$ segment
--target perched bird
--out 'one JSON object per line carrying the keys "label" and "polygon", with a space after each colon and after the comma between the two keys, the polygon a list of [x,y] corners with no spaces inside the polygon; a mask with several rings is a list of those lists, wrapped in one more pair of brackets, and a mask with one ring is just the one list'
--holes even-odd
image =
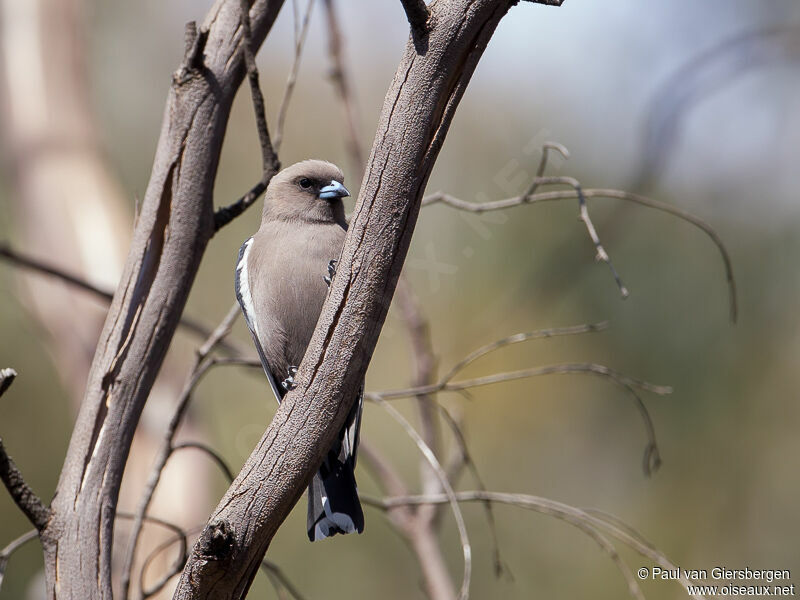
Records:
{"label": "perched bird", "polygon": [[[241,246],[236,269],[235,290],[268,380],[278,402],[294,384],[293,378],[308,346],[320,314],[343,244],[347,227],[342,199],[350,194],[343,184],[343,172],[331,163],[318,160],[306,160],[290,166],[274,176],[267,189],[260,229]],[[308,488],[308,535],[311,542],[339,533],[363,532],[364,523],[354,475],[363,400],[363,389],[355,400],[343,428]]]}

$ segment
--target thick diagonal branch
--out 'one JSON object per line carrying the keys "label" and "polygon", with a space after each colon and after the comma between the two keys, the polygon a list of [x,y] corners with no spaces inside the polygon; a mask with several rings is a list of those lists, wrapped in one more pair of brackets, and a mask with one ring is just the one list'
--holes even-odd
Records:
{"label": "thick diagonal branch", "polygon": [[371,156],[343,251],[323,312],[296,378],[297,387],[284,398],[270,426],[218,506],[190,556],[174,598],[206,598],[209,585],[213,581],[215,598],[241,598],[247,591],[260,562],[278,528],[301,495],[345,419],[362,380],[380,332],[409,246],[419,210],[422,193],[461,97],[496,26],[514,2],[510,0],[457,0],[434,3],[427,50],[421,55],[410,40],[385,100]]}
{"label": "thick diagonal branch", "polygon": [[[173,77],[151,176],[124,270],[101,335],[88,380],[87,389],[73,433],[52,506],[53,516],[42,534],[48,597],[111,598],[111,554],[114,518],[121,479],[136,425],[177,325],[206,246],[214,231],[212,192],[231,104],[245,74],[239,0],[217,0],[201,28],[190,28],[185,59]],[[253,47],[260,45],[276,17],[283,0],[256,0],[250,11]]]}

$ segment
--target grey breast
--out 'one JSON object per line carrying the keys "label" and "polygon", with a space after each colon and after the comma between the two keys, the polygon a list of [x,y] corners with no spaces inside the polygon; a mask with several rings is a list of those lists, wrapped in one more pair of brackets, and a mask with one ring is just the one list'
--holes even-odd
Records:
{"label": "grey breast", "polygon": [[339,257],[345,233],[339,225],[332,224],[272,222],[264,224],[256,235],[258,254],[250,257],[251,269],[261,270],[256,280],[260,283],[252,291],[257,311],[258,326],[264,345],[265,354],[273,374],[278,381],[286,377],[288,367],[300,364],[317,322],[328,288],[323,278],[327,271],[328,262]]}

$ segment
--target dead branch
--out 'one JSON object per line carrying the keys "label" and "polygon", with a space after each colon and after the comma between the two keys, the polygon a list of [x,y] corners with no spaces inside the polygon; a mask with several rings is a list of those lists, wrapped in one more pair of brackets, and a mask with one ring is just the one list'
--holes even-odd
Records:
{"label": "dead branch", "polygon": [[290,72],[278,112],[276,130],[274,141],[275,149],[279,149],[283,139],[285,120],[288,112],[288,108],[295,88],[299,71],[302,56],[309,27],[311,14],[316,0],[308,0],[307,8],[299,31],[299,35],[296,40],[294,58]]}
{"label": "dead branch", "polygon": [[[124,270],[101,335],[88,380],[87,390],[73,433],[52,506],[53,516],[42,535],[48,596],[62,597],[111,598],[111,544],[119,487],[136,425],[177,324],[206,246],[214,231],[212,192],[232,100],[245,75],[239,1],[217,0],[203,25],[189,36],[185,59],[173,77],[153,168]],[[261,45],[282,4],[282,0],[256,0],[251,10],[253,46]]]}
{"label": "dead branch", "polygon": [[[415,443],[434,472],[446,496],[451,500],[450,505],[452,509],[460,539],[464,563],[462,582],[459,598],[465,600],[469,597],[469,590],[472,566],[472,553],[465,522],[461,512],[453,489],[444,470],[432,450],[406,419],[390,404],[378,399],[376,402],[389,413],[392,418],[398,422],[409,436]],[[449,577],[434,581],[429,581],[435,586],[433,592],[442,594],[442,590],[438,586],[449,587],[450,583]],[[440,555],[438,548],[426,551],[417,548],[418,553],[422,559],[430,556],[436,560]]]}
{"label": "dead branch", "polygon": [[0,589],[1,589],[8,562],[12,554],[21,547],[34,539],[39,538],[39,532],[36,528],[23,534],[6,545],[7,546],[0,551]]}
{"label": "dead branch", "polygon": [[326,9],[328,41],[328,53],[332,64],[330,77],[343,108],[345,119],[345,147],[350,158],[351,168],[356,169],[356,179],[360,182],[363,178],[366,159],[366,153],[361,142],[360,131],[358,123],[356,105],[353,93],[350,74],[344,58],[343,39],[335,7],[334,0],[324,0],[324,5]]}
{"label": "dead branch", "polygon": [[28,485],[12,459],[7,453],[1,437],[0,439],[0,478],[15,503],[34,527],[40,531],[46,527],[51,515],[50,511]]}
{"label": "dead branch", "polygon": [[[207,357],[213,350],[230,332],[233,322],[240,312],[238,304],[234,303],[224,318],[197,351],[194,363],[188,375],[172,417],[165,433],[158,453],[135,514],[123,565],[121,579],[122,598],[128,598],[132,571],[137,547],[141,531],[147,512],[164,469],[169,459],[177,449],[174,443],[175,435],[184,418],[194,390],[199,382],[211,367],[213,362]],[[229,476],[230,471],[224,461],[209,448],[201,448],[212,455]]]}
{"label": "dead branch", "polygon": [[[695,226],[705,233],[717,247],[723,260],[730,300],[730,317],[732,322],[736,322],[738,314],[736,285],[729,253],[717,232],[706,222],[688,212],[673,206],[641,195],[614,189],[581,189],[584,198],[607,198],[627,201],[670,214]],[[422,207],[429,206],[438,203],[442,203],[456,209],[479,214],[485,212],[505,209],[530,204],[580,198],[576,191],[553,191],[513,197],[505,199],[480,203],[468,202],[445,193],[437,192],[423,198]]]}
{"label": "dead branch", "polygon": [[414,37],[421,37],[428,32],[429,26],[430,13],[426,5],[424,0],[401,0],[404,9]]}
{"label": "dead branch", "polygon": [[[583,509],[545,498],[526,494],[474,491],[460,491],[455,494],[458,502],[490,502],[511,505],[549,515],[577,527],[594,538],[612,558],[619,568],[622,563],[614,547],[609,548],[600,538],[593,536],[591,531],[602,532],[602,538],[609,536],[624,544],[650,560],[666,569],[673,569],[677,568],[665,555],[644,539],[642,535],[626,524],[620,522],[614,517],[609,518],[603,513],[589,509]],[[432,503],[444,504],[452,501],[445,493],[433,496],[412,496],[378,499],[362,496],[361,500],[365,504],[384,510],[398,506]],[[630,575],[629,569],[625,567],[620,569],[628,584],[629,590],[634,597],[641,597],[634,592],[638,587]],[[691,582],[682,575],[678,581],[688,593]],[[691,598],[704,599],[703,595],[689,594]]]}
{"label": "dead branch", "polygon": [[387,95],[363,185],[336,274],[316,330],[296,377],[297,387],[283,399],[269,428],[211,517],[188,559],[175,598],[201,598],[212,580],[217,597],[239,598],[246,592],[273,535],[303,491],[341,425],[360,386],[389,305],[413,232],[422,192],[455,111],[477,63],[497,24],[514,2],[510,0],[460,0],[432,5],[436,26],[429,32],[429,48],[421,55],[410,42]]}
{"label": "dead branch", "polygon": [[[24,479],[21,473],[14,462],[8,454],[0,437],[0,477],[12,499],[25,516],[38,531],[42,531],[47,525],[51,516],[50,511],[42,501],[33,491]],[[13,382],[17,375],[16,370],[9,368],[5,368],[0,371],[0,397],[6,392]]]}
{"label": "dead branch", "polygon": [[255,59],[251,30],[249,7],[250,2],[246,0],[241,0],[240,5],[241,22],[243,33],[243,52],[254,111],[257,129],[262,155],[262,162],[263,182],[267,185],[270,178],[280,170],[280,162],[271,141],[266,118],[263,94],[259,82],[259,75]]}
{"label": "dead branch", "polygon": [[[57,278],[72,286],[90,293],[107,304],[113,300],[113,293],[97,286],[76,275],[69,273],[62,269],[29,256],[11,248],[8,244],[0,242],[0,257],[4,258],[13,264],[39,273]],[[188,331],[205,339],[211,334],[211,330],[191,317],[182,316],[178,324]],[[233,349],[228,347],[229,351]]]}

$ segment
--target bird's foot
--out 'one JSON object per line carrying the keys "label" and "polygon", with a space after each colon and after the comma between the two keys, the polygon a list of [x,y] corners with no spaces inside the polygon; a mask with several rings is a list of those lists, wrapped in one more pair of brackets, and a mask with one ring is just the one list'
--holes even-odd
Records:
{"label": "bird's foot", "polygon": [[323,277],[323,278],[327,285],[330,286],[332,279],[336,272],[336,265],[338,261],[334,259],[329,261],[327,269],[329,274]]}
{"label": "bird's foot", "polygon": [[294,377],[298,370],[297,366],[289,366],[287,370],[288,375],[287,378],[282,381],[281,385],[285,390],[289,391],[295,388],[296,384],[295,385]]}

